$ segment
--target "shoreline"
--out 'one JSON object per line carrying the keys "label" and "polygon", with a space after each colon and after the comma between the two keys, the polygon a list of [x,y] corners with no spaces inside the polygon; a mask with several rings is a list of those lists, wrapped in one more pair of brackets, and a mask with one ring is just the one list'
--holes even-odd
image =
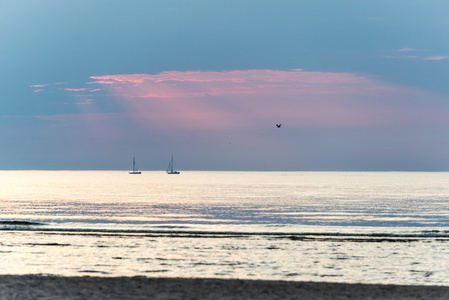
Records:
{"label": "shoreline", "polygon": [[449,286],[421,286],[337,283],[321,282],[277,281],[259,280],[221,279],[197,278],[166,278],[144,277],[99,277],[91,276],[69,277],[46,275],[0,275],[0,299],[151,299],[259,299],[263,300],[274,299],[319,299],[323,300],[340,299],[428,299],[449,299]]}

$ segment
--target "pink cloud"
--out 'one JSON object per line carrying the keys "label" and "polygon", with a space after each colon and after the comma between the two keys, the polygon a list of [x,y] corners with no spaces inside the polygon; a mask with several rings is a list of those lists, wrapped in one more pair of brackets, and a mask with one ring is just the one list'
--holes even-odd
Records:
{"label": "pink cloud", "polygon": [[449,56],[432,56],[424,58],[424,60],[444,60],[449,58]]}
{"label": "pink cloud", "polygon": [[405,47],[396,51],[401,52],[405,52],[412,51],[416,51],[417,49]]}
{"label": "pink cloud", "polygon": [[197,83],[220,82],[244,83],[253,81],[266,82],[283,82],[287,81],[313,83],[334,82],[352,82],[361,80],[364,78],[348,73],[334,73],[312,72],[306,72],[299,69],[287,71],[271,70],[240,70],[216,72],[205,72],[197,71],[181,72],[177,71],[165,72],[156,75],[144,74],[114,75],[100,76],[91,76],[95,81],[90,83],[109,84],[123,83],[130,84],[141,84],[146,81],[158,83],[167,83],[192,82]]}
{"label": "pink cloud", "polygon": [[151,128],[157,127],[167,131],[175,128],[203,130],[259,127],[261,122],[287,122],[293,127],[316,126],[363,126],[374,127],[413,122],[412,116],[430,123],[439,112],[427,111],[425,107],[405,112],[399,102],[417,98],[418,92],[412,89],[389,85],[364,76],[350,73],[308,72],[299,69],[286,71],[274,70],[240,70],[217,72],[208,72],[194,71],[184,72],[174,71],[157,74],[129,74],[94,76],[89,84],[99,84],[111,94],[127,113],[131,113],[137,121]]}
{"label": "pink cloud", "polygon": [[[95,84],[93,83],[102,84],[113,84],[116,82],[112,81],[106,81],[102,80],[98,80],[94,82],[89,82],[86,84]],[[96,76],[92,77],[90,78],[93,78],[98,77]]]}
{"label": "pink cloud", "polygon": [[83,101],[78,102],[75,104],[81,105],[92,104],[93,100],[94,99],[86,99]]}
{"label": "pink cloud", "polygon": [[276,70],[238,70],[234,71],[212,72],[202,72],[198,71],[192,72],[165,72],[155,75],[143,74],[92,76],[93,83],[104,85],[110,92],[129,99],[134,98],[156,98],[199,97],[233,95],[278,94],[320,94],[346,90],[357,90],[353,88],[357,85],[357,89],[362,87],[376,89],[381,88],[379,85],[363,77],[348,73],[305,72],[301,70],[280,71]]}
{"label": "pink cloud", "polygon": [[48,86],[48,84],[39,84],[37,85],[32,85],[29,87],[36,88],[40,88]]}
{"label": "pink cloud", "polygon": [[85,91],[90,89],[87,88],[65,88],[62,90],[69,91],[75,91],[73,92],[81,91]]}
{"label": "pink cloud", "polygon": [[41,89],[39,89],[32,91],[35,93],[42,92],[45,90]]}

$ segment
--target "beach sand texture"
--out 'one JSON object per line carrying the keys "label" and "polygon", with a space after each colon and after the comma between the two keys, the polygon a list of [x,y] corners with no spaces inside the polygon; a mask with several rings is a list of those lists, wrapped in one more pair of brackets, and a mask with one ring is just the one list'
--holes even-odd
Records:
{"label": "beach sand texture", "polygon": [[424,299],[449,299],[449,287],[437,286],[412,286],[351,284],[304,282],[247,280],[168,278],[124,277],[69,277],[26,275],[1,275],[0,280],[0,299],[156,299],[279,299],[314,299],[318,300],[337,299]]}

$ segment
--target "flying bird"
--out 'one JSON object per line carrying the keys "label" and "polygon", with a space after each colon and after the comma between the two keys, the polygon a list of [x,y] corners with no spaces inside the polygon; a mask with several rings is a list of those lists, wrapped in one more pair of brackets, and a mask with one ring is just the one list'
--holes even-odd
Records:
{"label": "flying bird", "polygon": [[282,128],[281,127],[282,124],[276,124],[277,129],[278,128]]}

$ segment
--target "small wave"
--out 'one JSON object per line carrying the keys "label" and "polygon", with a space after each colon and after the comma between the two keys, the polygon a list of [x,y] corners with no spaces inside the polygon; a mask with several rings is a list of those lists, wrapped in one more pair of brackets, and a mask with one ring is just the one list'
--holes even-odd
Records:
{"label": "small wave", "polygon": [[359,233],[349,232],[344,233],[338,232],[272,232],[266,231],[262,232],[226,231],[210,231],[188,230],[182,230],[166,227],[167,230],[159,229],[115,229],[93,228],[66,228],[44,227],[14,226],[2,228],[3,230],[18,231],[35,231],[44,234],[75,235],[79,234],[100,236],[104,235],[113,236],[129,236],[136,235],[151,238],[157,238],[161,237],[170,238],[226,238],[230,239],[259,237],[273,239],[288,239],[294,241],[320,241],[375,242],[411,242],[426,239],[435,239],[445,241],[449,240],[449,231],[419,231],[408,233],[378,232]]}
{"label": "small wave", "polygon": [[188,226],[174,225],[160,225],[158,226],[153,226],[156,228],[161,228],[176,229],[185,229],[189,228]]}
{"label": "small wave", "polygon": [[[303,236],[301,237],[293,236],[289,237],[290,240],[299,241],[315,241],[336,242],[355,242],[360,243],[364,242],[369,243],[395,242],[414,242],[420,240],[425,237],[417,237],[413,238],[405,237],[384,237],[380,238],[376,237],[372,237],[368,235],[366,238],[360,237],[329,237],[331,236],[325,237],[322,236],[318,237],[307,237]],[[426,238],[430,238],[427,235]]]}
{"label": "small wave", "polygon": [[71,246],[71,244],[67,244],[53,243],[27,243],[24,245],[35,246],[63,246],[63,247],[67,246]]}
{"label": "small wave", "polygon": [[31,226],[42,225],[46,225],[43,223],[38,222],[24,221],[0,221],[0,225],[7,225],[24,226]]}
{"label": "small wave", "polygon": [[170,271],[165,269],[163,270],[149,270],[143,271],[146,273],[163,273],[168,272]]}
{"label": "small wave", "polygon": [[106,275],[111,274],[108,272],[93,270],[81,270],[77,272],[82,273],[94,273]]}
{"label": "small wave", "polygon": [[449,234],[449,231],[447,230],[424,230],[421,232],[425,233],[430,234]]}

